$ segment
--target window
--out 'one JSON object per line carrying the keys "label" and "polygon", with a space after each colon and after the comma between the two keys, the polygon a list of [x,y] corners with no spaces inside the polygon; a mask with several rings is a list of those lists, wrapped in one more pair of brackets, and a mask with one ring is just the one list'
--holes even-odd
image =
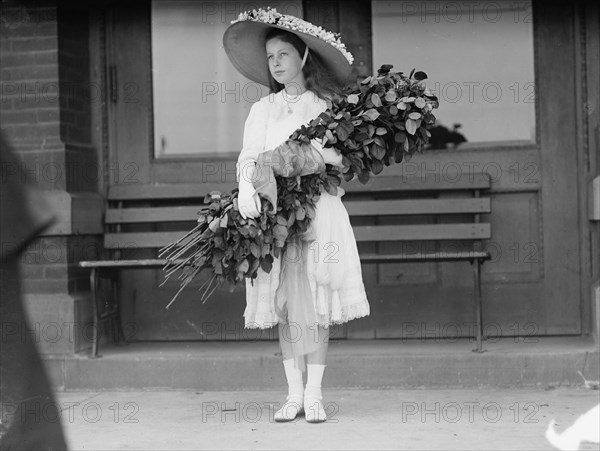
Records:
{"label": "window", "polygon": [[[440,127],[446,127],[448,139],[460,140],[462,134],[466,142],[457,145],[468,148],[472,143],[499,142],[506,144],[529,144],[536,139],[535,122],[533,30],[531,1],[496,2],[392,1],[372,0],[373,56],[374,72],[383,64],[394,64],[394,70],[408,74],[414,68],[428,73],[427,85],[440,98],[440,108],[434,111]],[[451,140],[446,146],[451,148],[454,144]]]}
{"label": "window", "polygon": [[[223,32],[242,11],[267,6],[260,3],[245,1],[231,2],[221,1],[203,2],[154,0],[152,4],[152,61],[154,140],[154,152],[156,159],[177,158],[231,156],[241,151],[243,125],[252,104],[268,93],[268,88],[244,78],[231,64],[222,46]],[[302,16],[301,0],[276,6],[279,12]]]}

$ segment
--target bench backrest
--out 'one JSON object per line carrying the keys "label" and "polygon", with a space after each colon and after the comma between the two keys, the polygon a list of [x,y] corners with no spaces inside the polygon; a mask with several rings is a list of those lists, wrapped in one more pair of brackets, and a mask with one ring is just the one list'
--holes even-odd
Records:
{"label": "bench backrest", "polygon": [[[383,176],[373,177],[369,183],[364,185],[356,181],[344,184],[345,195],[342,200],[352,220],[356,241],[361,242],[466,240],[464,241],[491,239],[491,224],[480,222],[480,215],[491,213],[490,197],[481,197],[481,192],[491,188],[488,174],[466,174],[453,180],[441,180],[434,177]],[[227,192],[233,188],[232,184],[202,185],[202,193],[197,184],[178,184],[174,185],[131,186],[123,185],[111,187],[108,196],[108,206],[105,217],[106,230],[104,242],[106,249],[159,248],[177,240],[192,227],[204,205],[203,200],[206,193],[215,190]],[[442,216],[459,218],[460,222],[439,220]],[[394,224],[392,220],[401,220],[409,218],[409,224]]]}
{"label": "bench backrest", "polygon": [[[346,193],[344,203],[353,223],[360,222],[359,218],[374,218],[375,225],[354,225],[354,231],[357,242],[376,241],[403,241],[482,240],[491,238],[491,224],[481,222],[480,214],[491,214],[491,202],[489,197],[481,197],[481,193],[490,188],[490,180],[488,174],[466,174],[455,179],[441,179],[433,177],[423,177],[391,176],[375,177],[367,184],[352,183],[345,187]],[[450,218],[453,214],[455,218],[460,218],[460,222],[444,221],[443,216]],[[394,217],[395,221],[385,217]]]}

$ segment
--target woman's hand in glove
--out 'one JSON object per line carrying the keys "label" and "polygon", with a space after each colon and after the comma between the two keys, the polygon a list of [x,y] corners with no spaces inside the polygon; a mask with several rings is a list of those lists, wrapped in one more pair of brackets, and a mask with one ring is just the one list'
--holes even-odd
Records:
{"label": "woman's hand in glove", "polygon": [[341,154],[337,152],[333,147],[327,147],[323,148],[320,140],[316,139],[311,140],[311,144],[320,152],[323,157],[325,163],[341,167],[343,166],[343,158]]}
{"label": "woman's hand in glove", "polygon": [[252,181],[254,178],[255,168],[255,164],[245,165],[245,169],[241,171],[239,182],[238,205],[239,212],[244,219],[260,217],[261,205],[261,201],[259,196],[253,186]]}

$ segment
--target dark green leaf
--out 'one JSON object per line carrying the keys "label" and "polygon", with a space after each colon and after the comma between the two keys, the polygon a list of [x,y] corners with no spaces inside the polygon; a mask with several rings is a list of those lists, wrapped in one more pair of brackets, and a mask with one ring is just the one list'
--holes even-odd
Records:
{"label": "dark green leaf", "polygon": [[326,190],[330,195],[335,196],[337,195],[337,187],[329,183],[325,185]]}
{"label": "dark green leaf", "polygon": [[290,228],[294,223],[296,219],[295,213],[296,212],[292,211],[289,216],[287,222],[287,227]]}
{"label": "dark green leaf", "polygon": [[261,269],[266,272],[269,273],[271,272],[273,261],[273,257],[270,255],[266,255],[261,261]]}
{"label": "dark green leaf", "polygon": [[238,269],[238,271],[244,273],[246,273],[248,270],[250,266],[249,267],[249,263],[247,259],[245,259],[239,264]]}
{"label": "dark green leaf", "polygon": [[406,127],[406,131],[412,135],[414,135],[416,131],[417,128],[416,121],[415,121],[411,119],[407,119],[405,123]]}
{"label": "dark green leaf", "polygon": [[380,115],[380,113],[376,110],[373,108],[372,108],[363,113],[363,116],[367,118],[368,120],[373,121],[377,119]]}
{"label": "dark green leaf", "polygon": [[398,163],[402,162],[404,153],[402,148],[396,148],[394,155],[395,159],[395,162]]}
{"label": "dark green leaf", "polygon": [[403,143],[406,139],[406,135],[402,132],[397,132],[394,137],[396,143]]}
{"label": "dark green leaf", "polygon": [[428,78],[426,73],[421,71],[418,71],[414,73],[414,79],[419,81],[424,80]]}
{"label": "dark green leaf", "polygon": [[383,170],[384,166],[382,162],[378,160],[373,160],[372,163],[372,172],[377,175],[378,174]]}
{"label": "dark green leaf", "polygon": [[378,75],[384,75],[389,73],[393,66],[394,65],[387,64],[383,64],[378,71]]}
{"label": "dark green leaf", "polygon": [[364,170],[360,172],[358,178],[359,176],[359,181],[364,184],[365,184],[368,182],[369,178],[369,172],[366,170]]}
{"label": "dark green leaf", "polygon": [[380,98],[378,94],[377,93],[373,93],[371,96],[371,102],[373,103],[374,107],[379,108],[382,106],[382,103]]}
{"label": "dark green leaf", "polygon": [[371,154],[375,159],[380,160],[385,156],[385,149],[382,147],[376,144],[375,144],[370,148]]}

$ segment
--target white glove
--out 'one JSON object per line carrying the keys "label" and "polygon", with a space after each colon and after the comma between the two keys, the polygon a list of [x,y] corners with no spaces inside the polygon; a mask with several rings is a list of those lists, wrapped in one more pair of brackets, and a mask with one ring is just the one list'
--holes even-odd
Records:
{"label": "white glove", "polygon": [[341,154],[338,154],[336,150],[330,147],[322,148],[321,140],[313,139],[310,143],[320,152],[323,157],[325,163],[334,165],[339,167],[343,166],[343,158]]}
{"label": "white glove", "polygon": [[243,219],[260,217],[261,205],[261,201],[253,186],[252,181],[254,179],[255,169],[255,163],[251,161],[242,166],[240,173],[239,181],[238,208]]}

